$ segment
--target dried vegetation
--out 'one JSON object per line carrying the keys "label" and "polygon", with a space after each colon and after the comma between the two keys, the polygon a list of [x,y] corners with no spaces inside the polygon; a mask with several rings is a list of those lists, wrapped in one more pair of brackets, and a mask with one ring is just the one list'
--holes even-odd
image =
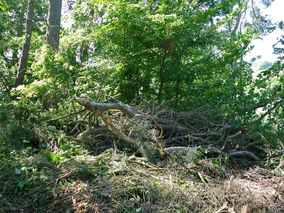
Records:
{"label": "dried vegetation", "polygon": [[[243,213],[257,212],[284,212],[284,178],[283,165],[279,164],[274,170],[262,169],[260,158],[264,151],[256,148],[257,144],[249,134],[249,130],[243,127],[239,128],[230,125],[230,119],[219,115],[215,112],[204,107],[191,112],[179,112],[171,110],[166,107],[148,109],[138,106],[134,108],[124,104],[110,97],[114,103],[97,103],[90,100],[77,99],[78,104],[84,106],[85,110],[79,111],[82,119],[78,119],[73,129],[69,131],[67,138],[85,148],[80,152],[62,160],[51,160],[50,156],[43,153],[38,153],[21,164],[28,168],[32,168],[37,171],[29,180],[27,189],[15,196],[6,190],[13,181],[19,185],[16,179],[11,181],[7,179],[11,174],[9,165],[1,165],[0,170],[0,179],[6,181],[0,188],[0,208],[4,212],[88,212],[213,212]],[[64,119],[75,114],[57,118]]]}

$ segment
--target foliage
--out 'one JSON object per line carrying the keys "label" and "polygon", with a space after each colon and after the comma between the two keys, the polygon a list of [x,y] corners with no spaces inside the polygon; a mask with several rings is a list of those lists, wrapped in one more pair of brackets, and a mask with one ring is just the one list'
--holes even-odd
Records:
{"label": "foliage", "polygon": [[272,64],[272,62],[264,61],[261,65],[260,63],[259,70],[265,70],[269,68],[270,68],[270,67]]}
{"label": "foliage", "polygon": [[7,6],[4,0],[1,0],[0,3],[0,9],[2,9],[5,13],[7,9]]}
{"label": "foliage", "polygon": [[[222,29],[230,18],[236,13],[233,9],[236,2],[223,2],[218,5],[212,2],[207,3],[203,2],[189,4],[184,2],[175,4],[164,1],[151,4],[147,3],[128,2],[118,1],[114,4],[108,1],[97,3],[96,1],[78,6],[77,12],[75,11],[75,24],[87,42],[94,42],[93,56],[99,55],[98,60],[108,63],[114,74],[111,89],[115,93],[120,92],[123,100],[131,101],[136,98],[148,99],[156,95],[160,102],[175,96],[178,103],[191,106],[195,103],[203,104],[205,100],[190,100],[184,99],[185,96],[198,98],[202,94],[208,94],[209,98],[217,94],[209,85],[217,85],[220,89],[222,84],[227,84],[222,79],[228,77],[229,66],[224,73],[224,63],[231,63],[237,60],[244,54],[241,50],[246,48],[249,43],[250,31],[238,38],[228,38],[229,33]],[[87,22],[93,20],[96,25],[84,29],[87,23],[82,17],[82,10],[90,13]],[[167,51],[167,45],[173,45],[173,51]],[[220,16],[219,21],[213,20],[215,16]],[[210,77],[220,75],[217,83],[215,78]],[[219,54],[223,51],[227,51],[226,56]],[[81,31],[78,25],[83,26]]]}
{"label": "foliage", "polygon": [[[7,9],[6,13],[0,10],[0,16],[1,20],[0,27],[0,33],[1,37],[0,46],[0,61],[4,64],[6,68],[10,69],[18,63],[21,47],[24,37],[24,32],[25,14],[27,6],[27,0],[17,0],[13,1],[6,1]],[[44,25],[44,14],[46,13],[47,9],[46,1],[37,2],[35,4],[35,16],[34,23],[35,31],[41,34],[45,34],[40,27]]]}
{"label": "foliage", "polygon": [[[56,187],[61,190],[58,196],[63,199],[67,189],[83,188],[79,180],[93,176],[100,183],[106,181],[99,178],[106,178],[114,186],[123,184],[118,179],[124,175],[139,170],[132,169],[131,164],[117,166],[117,161],[109,156],[115,155],[116,151],[102,154],[103,157],[86,166],[84,162],[111,146],[132,154],[134,150],[147,157],[150,162],[167,164],[169,174],[175,174],[174,168],[177,162],[166,162],[144,128],[135,130],[139,136],[139,149],[117,144],[113,136],[100,134],[86,144],[76,144],[73,136],[85,131],[89,127],[96,127],[104,121],[95,113],[86,115],[79,112],[84,108],[73,99],[79,96],[93,101],[104,103],[108,95],[115,96],[124,103],[140,105],[144,108],[166,106],[174,110],[195,112],[199,109],[211,109],[204,118],[197,119],[203,131],[207,131],[207,126],[203,127],[202,119],[210,121],[220,119],[217,123],[225,126],[230,124],[233,130],[242,130],[247,137],[229,141],[231,147],[247,144],[257,144],[268,167],[279,169],[283,163],[284,113],[283,35],[273,47],[279,59],[273,64],[266,62],[261,65],[259,74],[255,76],[251,64],[243,59],[251,49],[250,44],[252,40],[273,31],[276,27],[251,1],[245,0],[202,1],[136,0],[97,0],[77,1],[72,10],[65,11],[68,24],[62,26],[59,51],[55,53],[46,43],[46,21],[48,1],[35,1],[34,27],[24,84],[13,89],[14,82],[24,39],[24,28],[28,0],[0,1],[0,137],[1,180],[4,184],[0,188],[0,210],[3,204],[2,194],[10,201],[14,195],[20,196],[25,195],[32,200],[33,210],[44,211],[48,203],[42,202],[40,192],[54,201],[51,188]],[[132,182],[126,178],[128,185],[123,187],[124,191],[115,191],[114,196],[119,195],[115,202],[101,192],[96,191],[94,200],[108,200],[114,206],[116,211],[142,212],[147,210],[160,211],[147,206],[148,201],[158,204],[158,197],[167,202],[173,182],[160,186],[154,181],[148,184],[142,181],[131,186]],[[183,173],[176,177],[175,195],[183,206],[178,209],[178,203],[172,202],[171,211],[207,211],[194,199],[190,204],[182,197],[187,194],[190,184],[182,179],[188,176],[191,170],[185,170],[189,173]],[[226,176],[222,169],[230,163],[226,157],[218,157],[203,168]],[[182,169],[186,168],[193,160],[196,167],[207,155],[201,151],[179,159],[183,159]],[[163,168],[151,171],[154,176],[141,172],[139,179],[147,177],[155,179]],[[201,194],[210,200],[213,196],[202,191]],[[262,0],[263,5],[268,6],[272,0]],[[126,132],[131,132],[134,126],[128,125]],[[216,210],[221,207],[213,198]],[[277,27],[283,31],[283,21]],[[244,19],[245,14],[250,14],[251,18]],[[197,198],[203,198],[197,190]],[[220,126],[209,128],[217,130]],[[129,164],[132,159],[126,157]],[[126,119],[122,125],[130,121]],[[147,128],[153,124],[145,124]],[[86,159],[81,161],[77,157]],[[198,185],[200,191],[203,186]]]}
{"label": "foliage", "polygon": [[[243,60],[243,56],[250,50],[249,45],[251,40],[266,30],[261,25],[261,19],[254,23],[241,24],[242,30],[235,32],[234,27],[238,27],[237,16],[248,8],[245,1],[189,1],[172,2],[165,0],[152,2],[144,1],[79,1],[73,11],[69,11],[72,16],[71,24],[62,30],[60,51],[56,54],[44,41],[45,30],[42,14],[46,13],[47,2],[36,3],[35,28],[32,39],[28,68],[24,85],[11,89],[18,59],[18,51],[22,42],[24,14],[27,1],[22,2],[22,9],[15,4],[7,3],[9,10],[8,16],[1,12],[0,16],[5,17],[2,26],[3,41],[1,60],[5,62],[1,66],[1,87],[4,91],[1,96],[1,120],[7,123],[11,119],[21,126],[38,124],[45,120],[68,113],[81,108],[71,99],[77,96],[86,96],[96,101],[103,100],[106,95],[115,95],[120,94],[119,99],[129,103],[147,103],[153,100],[156,105],[166,101],[171,101],[169,105],[175,109],[190,110],[206,105],[221,114],[230,117],[230,122],[236,127],[246,128],[247,125],[252,125],[252,135],[264,135],[268,142],[275,139],[275,133],[281,137],[281,107],[282,61],[280,60],[259,74],[257,78],[253,78],[251,64]],[[52,124],[58,131],[70,131],[73,127],[68,127],[64,121],[59,121]],[[7,33],[12,24],[11,20],[17,20],[17,25],[13,27],[14,31]],[[13,47],[8,41],[9,36],[15,37]],[[260,119],[266,111],[270,113],[264,119]],[[280,53],[282,49],[275,45],[275,51]],[[262,18],[259,11],[255,11],[258,18]],[[15,53],[11,59],[7,52]],[[266,28],[269,32],[271,24]],[[278,26],[283,28],[283,22]]]}

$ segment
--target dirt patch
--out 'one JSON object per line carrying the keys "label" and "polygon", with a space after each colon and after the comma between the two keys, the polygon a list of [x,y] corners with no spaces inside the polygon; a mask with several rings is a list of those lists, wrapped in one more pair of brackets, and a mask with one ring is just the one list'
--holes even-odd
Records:
{"label": "dirt patch", "polygon": [[284,212],[284,177],[280,177],[272,176],[272,173],[266,170],[266,175],[262,174],[265,170],[257,167],[246,172],[240,177],[235,178],[234,176],[231,176],[230,180],[225,182],[225,188],[227,199],[229,200],[236,212],[240,212],[244,213],[249,212]]}

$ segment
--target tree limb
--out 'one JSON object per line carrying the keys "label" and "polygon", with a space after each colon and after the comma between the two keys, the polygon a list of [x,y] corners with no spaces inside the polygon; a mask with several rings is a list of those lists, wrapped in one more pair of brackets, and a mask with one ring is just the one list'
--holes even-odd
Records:
{"label": "tree limb", "polygon": [[120,139],[132,145],[136,144],[136,142],[132,139],[121,132],[116,128],[109,122],[108,116],[105,116],[104,119],[104,121],[107,125],[109,130]]}

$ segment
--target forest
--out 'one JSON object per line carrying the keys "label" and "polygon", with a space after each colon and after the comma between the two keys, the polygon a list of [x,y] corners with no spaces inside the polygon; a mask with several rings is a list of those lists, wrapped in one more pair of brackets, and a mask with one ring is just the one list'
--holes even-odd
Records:
{"label": "forest", "polygon": [[[41,0],[0,0],[0,206],[0,213],[19,212],[120,212],[135,213],[160,212],[247,213],[284,212],[284,21],[275,22],[263,12],[263,8],[269,8],[275,0]],[[248,61],[246,57],[253,48],[252,42],[272,33],[276,30],[283,32],[272,47],[278,60],[264,62],[257,69],[253,66],[261,57],[255,57]]]}

